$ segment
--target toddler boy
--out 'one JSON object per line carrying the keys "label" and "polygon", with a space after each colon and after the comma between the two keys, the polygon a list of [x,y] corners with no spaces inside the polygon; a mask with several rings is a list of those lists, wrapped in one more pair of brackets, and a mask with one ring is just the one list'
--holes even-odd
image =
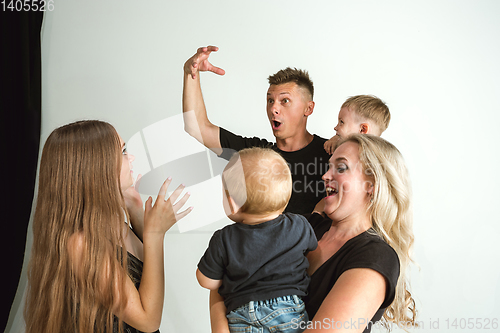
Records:
{"label": "toddler boy", "polygon": [[302,332],[299,327],[300,321],[309,321],[301,296],[305,296],[310,278],[306,271],[309,265],[306,253],[317,248],[317,241],[311,226],[303,216],[290,213],[282,214],[292,193],[292,183],[290,170],[285,160],[274,150],[262,148],[248,148],[240,151],[231,158],[222,175],[224,191],[224,206],[227,216],[236,223],[227,226],[215,232],[210,241],[209,246],[199,263],[196,275],[201,286],[213,290],[217,290],[224,299],[230,331],[232,332],[251,327],[277,327],[281,329],[297,329],[289,332]]}
{"label": "toddler boy", "polygon": [[336,135],[329,140],[325,142],[324,147],[329,154],[333,154],[336,143],[341,137],[346,137],[350,134],[370,134],[380,136],[388,127],[390,120],[390,114],[389,109],[385,103],[377,97],[370,95],[358,95],[349,98],[344,102],[339,112],[337,126],[335,127]]}

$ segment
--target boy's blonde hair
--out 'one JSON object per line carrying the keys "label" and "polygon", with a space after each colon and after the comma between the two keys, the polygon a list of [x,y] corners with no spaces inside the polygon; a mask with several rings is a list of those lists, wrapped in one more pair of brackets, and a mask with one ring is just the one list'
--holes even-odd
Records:
{"label": "boy's blonde hair", "polygon": [[223,173],[222,178],[225,191],[235,202],[240,208],[239,212],[249,214],[258,215],[262,215],[278,211],[283,211],[287,205],[292,192],[292,180],[290,170],[286,162],[281,155],[271,149],[255,147],[241,150],[233,155]]}
{"label": "boy's blonde hair", "polygon": [[372,121],[378,128],[380,133],[376,133],[379,135],[386,130],[389,125],[390,119],[391,118],[390,114],[389,109],[385,103],[380,99],[375,96],[369,95],[357,95],[349,98],[343,103],[342,108],[347,107],[350,111],[354,112],[359,116],[364,119]]}

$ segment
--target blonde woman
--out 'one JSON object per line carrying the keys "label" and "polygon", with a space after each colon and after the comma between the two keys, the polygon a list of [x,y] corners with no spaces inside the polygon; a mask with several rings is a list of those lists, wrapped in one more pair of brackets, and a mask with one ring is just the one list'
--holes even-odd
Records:
{"label": "blonde woman", "polygon": [[411,197],[411,191],[407,170],[400,152],[391,144],[380,137],[356,134],[340,141],[331,158],[329,170],[323,177],[327,192],[323,215],[315,213],[308,217],[318,239],[318,248],[308,254],[311,281],[306,306],[309,314],[313,319],[306,332],[326,332],[333,328],[338,332],[370,332],[372,325],[383,318],[382,322],[388,326],[392,324],[408,327],[415,324],[415,303],[409,291],[409,279],[407,272],[413,243]]}
{"label": "blonde woman", "polygon": [[[305,299],[306,309],[311,320],[307,323],[296,323],[307,332],[370,332],[373,324],[380,320],[388,327],[395,324],[404,328],[414,326],[416,313],[415,303],[409,290],[409,278],[407,271],[411,259],[410,255],[413,243],[411,200],[411,191],[407,171],[401,154],[394,146],[382,138],[365,134],[356,134],[339,141],[330,161],[329,171],[323,176],[327,192],[323,214],[316,213],[306,216],[314,229],[318,242],[318,248],[308,254],[310,280],[308,295]],[[219,296],[212,292],[211,296],[212,322],[213,332],[227,332],[227,325],[220,314],[223,307]]]}
{"label": "blonde woman", "polygon": [[[123,141],[110,124],[98,121],[81,121],[60,127],[52,132],[45,143],[40,164],[39,189],[33,227],[34,238],[28,276],[29,283],[25,309],[26,333],[89,332],[152,332],[159,328],[162,313],[164,292],[163,242],[166,231],[177,221],[189,213],[191,209],[177,213],[189,197],[185,195],[174,205],[184,187],[177,188],[169,199],[165,197],[170,180],[165,181],[153,206],[151,197],[146,201],[145,212],[141,214],[143,205],[137,194],[129,194],[129,216],[123,195],[133,184],[131,169],[132,156],[128,155]],[[130,220],[131,215],[135,233],[124,222]]]}

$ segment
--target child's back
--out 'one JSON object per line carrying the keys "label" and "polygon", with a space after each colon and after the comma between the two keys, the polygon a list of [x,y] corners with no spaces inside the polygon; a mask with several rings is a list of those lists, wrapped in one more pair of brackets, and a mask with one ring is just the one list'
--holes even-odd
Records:
{"label": "child's back", "polygon": [[197,277],[202,286],[213,290],[218,289],[220,295],[224,298],[230,330],[239,331],[246,327],[281,327],[278,331],[297,328],[289,332],[300,332],[299,323],[308,319],[304,304],[300,297],[306,295],[309,281],[307,270],[309,264],[304,254],[317,248],[317,241],[311,226],[303,216],[289,213],[281,214],[288,202],[292,187],[290,171],[284,159],[277,153],[268,149],[252,148],[241,151],[231,159],[223,174],[223,182],[226,195],[224,204],[228,215],[235,223],[215,232],[205,253],[198,265]]}

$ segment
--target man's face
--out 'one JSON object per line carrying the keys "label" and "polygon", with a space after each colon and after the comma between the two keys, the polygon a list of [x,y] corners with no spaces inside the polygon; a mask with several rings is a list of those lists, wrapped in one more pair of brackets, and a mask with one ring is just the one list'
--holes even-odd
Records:
{"label": "man's face", "polygon": [[346,107],[342,107],[338,115],[338,123],[334,129],[336,131],[336,135],[342,138],[346,137],[351,134],[355,134],[360,133],[360,122],[357,116],[351,111]]}
{"label": "man's face", "polygon": [[310,99],[306,90],[300,87],[293,82],[270,86],[267,93],[267,114],[275,137],[282,140],[292,138],[305,132],[307,119],[307,116],[311,114],[313,110],[314,104]]}

